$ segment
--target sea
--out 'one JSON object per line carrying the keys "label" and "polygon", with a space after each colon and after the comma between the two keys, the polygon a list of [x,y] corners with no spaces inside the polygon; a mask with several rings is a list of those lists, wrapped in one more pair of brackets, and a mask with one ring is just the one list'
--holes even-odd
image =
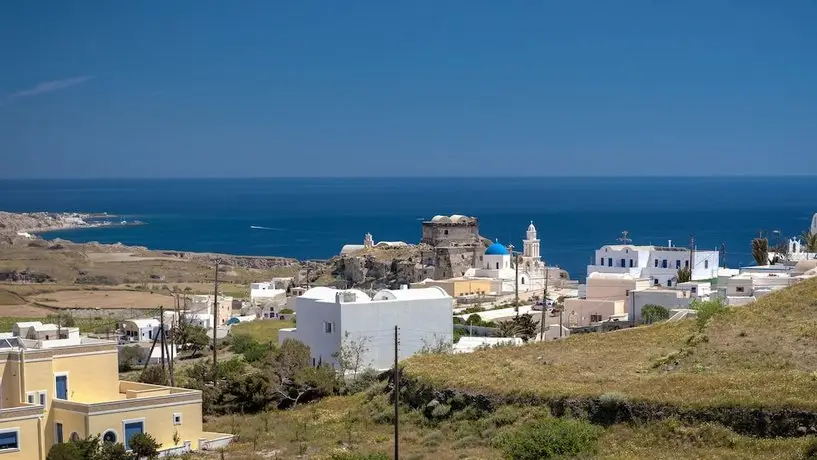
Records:
{"label": "sea", "polygon": [[699,249],[723,249],[728,267],[751,265],[751,240],[764,231],[772,243],[806,231],[817,208],[817,177],[791,177],[591,177],[361,178],[146,179],[46,180],[0,180],[0,209],[15,212],[107,212],[128,220],[142,220],[145,225],[63,230],[42,234],[46,239],[60,238],[80,242],[120,243],[157,249],[316,259],[327,259],[337,255],[344,244],[362,244],[364,234],[371,231],[376,241],[419,242],[422,222],[436,215],[460,214],[478,217],[482,236],[520,248],[530,221],[537,227],[544,261],[567,270],[572,278],[582,280],[598,246],[615,243],[625,230],[634,244],[688,246],[693,235]]}

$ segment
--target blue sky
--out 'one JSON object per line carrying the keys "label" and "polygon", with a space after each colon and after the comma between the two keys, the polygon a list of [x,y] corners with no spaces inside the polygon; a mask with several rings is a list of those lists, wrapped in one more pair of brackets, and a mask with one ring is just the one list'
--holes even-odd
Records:
{"label": "blue sky", "polygon": [[817,2],[807,0],[771,1],[465,1],[165,1],[126,2],[0,1],[0,177],[120,177],[614,175],[722,175],[817,174]]}

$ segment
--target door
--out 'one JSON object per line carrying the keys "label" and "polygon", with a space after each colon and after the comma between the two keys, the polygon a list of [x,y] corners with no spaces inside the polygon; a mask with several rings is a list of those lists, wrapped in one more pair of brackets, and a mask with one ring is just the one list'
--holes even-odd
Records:
{"label": "door", "polygon": [[130,449],[130,442],[133,436],[138,434],[143,433],[143,422],[141,421],[135,422],[125,423],[124,434],[124,445],[127,451]]}
{"label": "door", "polygon": [[63,427],[62,423],[57,422],[55,425],[55,431],[56,443],[63,443]]}
{"label": "door", "polygon": [[56,377],[56,399],[68,400],[68,392],[67,375],[61,375]]}

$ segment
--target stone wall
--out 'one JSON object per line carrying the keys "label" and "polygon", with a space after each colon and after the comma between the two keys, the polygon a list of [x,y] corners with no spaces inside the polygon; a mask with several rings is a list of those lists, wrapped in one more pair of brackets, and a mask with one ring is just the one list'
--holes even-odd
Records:
{"label": "stone wall", "polygon": [[433,222],[427,221],[422,223],[422,238],[421,242],[436,247],[475,244],[480,242],[478,223],[477,218],[471,218],[464,222]]}

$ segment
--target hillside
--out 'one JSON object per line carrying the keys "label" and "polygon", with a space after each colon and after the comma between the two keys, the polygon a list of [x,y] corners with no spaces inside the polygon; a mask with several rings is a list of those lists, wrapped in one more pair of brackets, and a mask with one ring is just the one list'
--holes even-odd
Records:
{"label": "hillside", "polygon": [[[529,459],[552,458],[653,459],[812,459],[817,449],[817,372],[817,347],[817,278],[768,296],[753,305],[731,309],[715,309],[710,317],[601,334],[575,335],[565,340],[481,351],[464,355],[428,354],[406,360],[400,408],[401,457],[416,459]],[[393,444],[391,392],[389,382],[383,380],[362,393],[330,398],[287,411],[272,411],[254,415],[213,417],[208,420],[209,430],[234,430],[240,438],[228,451],[230,459],[299,458],[350,460],[391,458]]]}
{"label": "hillside", "polygon": [[563,398],[592,398],[615,392],[633,402],[653,403],[685,409],[724,407],[752,407],[769,409],[817,411],[817,401],[814,397],[817,387],[817,278],[764,297],[753,305],[730,309],[715,315],[705,324],[692,320],[602,334],[576,335],[562,341],[533,344],[522,347],[483,351],[466,355],[426,355],[408,361],[405,366],[409,375],[436,388],[458,389],[506,400],[529,398],[547,400]]}

